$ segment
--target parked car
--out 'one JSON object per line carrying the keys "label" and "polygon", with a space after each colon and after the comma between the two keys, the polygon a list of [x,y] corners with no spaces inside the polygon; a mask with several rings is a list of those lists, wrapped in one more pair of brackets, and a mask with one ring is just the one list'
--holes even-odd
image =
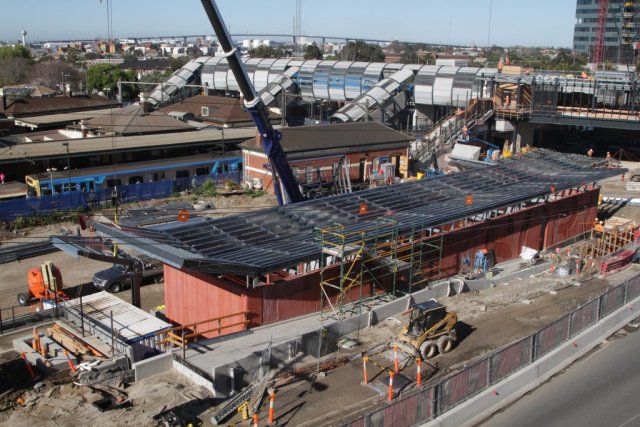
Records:
{"label": "parked car", "polygon": [[[112,267],[95,273],[93,277],[93,286],[100,290],[105,290],[113,293],[117,293],[126,288],[130,288],[132,280],[131,269],[127,266],[118,264],[114,264]],[[138,257],[130,257],[134,260],[138,261],[142,266],[142,283],[151,282],[159,283],[163,281],[163,268],[161,264],[157,262],[149,260],[145,260]]]}

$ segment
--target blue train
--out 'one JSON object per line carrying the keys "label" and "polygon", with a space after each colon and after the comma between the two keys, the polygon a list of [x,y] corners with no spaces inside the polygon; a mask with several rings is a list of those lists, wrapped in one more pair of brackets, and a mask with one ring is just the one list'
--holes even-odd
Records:
{"label": "blue train", "polygon": [[29,175],[25,177],[27,189],[27,197],[35,198],[43,196],[77,192],[92,193],[111,188],[134,184],[169,180],[202,179],[199,177],[208,176],[214,178],[242,174],[242,158],[239,152],[232,152],[228,156],[214,157],[207,155],[199,155],[168,159],[139,162],[66,171],[53,171]]}

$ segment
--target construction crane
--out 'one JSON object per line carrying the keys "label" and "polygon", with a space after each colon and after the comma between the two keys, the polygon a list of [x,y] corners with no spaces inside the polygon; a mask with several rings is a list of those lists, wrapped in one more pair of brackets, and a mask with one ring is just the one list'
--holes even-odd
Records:
{"label": "construction crane", "polygon": [[592,71],[596,71],[601,63],[604,61],[604,42],[609,4],[609,0],[598,0],[599,7],[598,10],[597,23],[596,42],[594,48],[594,53],[592,63]]}
{"label": "construction crane", "polygon": [[305,200],[303,196],[280,143],[282,136],[280,132],[274,129],[268,117],[267,109],[263,101],[256,93],[255,89],[249,80],[247,72],[241,59],[239,52],[233,45],[230,35],[214,0],[201,0],[204,8],[216,34],[218,41],[224,52],[230,68],[237,82],[244,100],[244,109],[251,114],[260,134],[262,146],[269,161],[274,180],[274,188],[280,205],[299,202]]}

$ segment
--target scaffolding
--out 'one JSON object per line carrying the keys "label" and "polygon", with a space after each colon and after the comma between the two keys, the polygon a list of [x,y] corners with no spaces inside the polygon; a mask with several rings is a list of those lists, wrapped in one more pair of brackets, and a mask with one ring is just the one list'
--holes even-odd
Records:
{"label": "scaffolding", "polygon": [[342,225],[338,225],[319,230],[319,238],[322,254],[320,277],[320,309],[322,317],[339,320],[351,315],[359,314],[369,309],[376,302],[389,300],[429,285],[429,282],[440,275],[444,235],[441,230],[414,225],[411,233],[407,236],[399,236],[398,223],[389,217],[379,217],[373,222],[369,222],[356,229]]}
{"label": "scaffolding", "polygon": [[610,257],[626,249],[636,250],[640,234],[640,227],[633,221],[622,223],[613,222],[600,229],[596,227],[584,235],[585,240],[562,248],[558,246],[548,255],[553,267],[567,266],[576,273],[584,277],[589,277],[599,272],[601,264]]}

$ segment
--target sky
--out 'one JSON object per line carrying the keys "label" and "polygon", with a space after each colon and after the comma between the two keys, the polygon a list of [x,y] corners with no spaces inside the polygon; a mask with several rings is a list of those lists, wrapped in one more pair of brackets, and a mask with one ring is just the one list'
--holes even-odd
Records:
{"label": "sky", "polygon": [[[302,33],[306,34],[463,45],[540,46],[572,47],[576,0],[323,0],[302,0]],[[104,38],[108,37],[107,1],[111,1],[113,38],[142,36],[195,34],[213,34],[200,0],[0,0],[0,7],[3,17],[0,29],[0,40],[14,41],[19,39],[22,27],[27,30],[27,40],[83,39]],[[263,33],[292,33],[296,0],[217,0],[217,4],[232,34]]]}

